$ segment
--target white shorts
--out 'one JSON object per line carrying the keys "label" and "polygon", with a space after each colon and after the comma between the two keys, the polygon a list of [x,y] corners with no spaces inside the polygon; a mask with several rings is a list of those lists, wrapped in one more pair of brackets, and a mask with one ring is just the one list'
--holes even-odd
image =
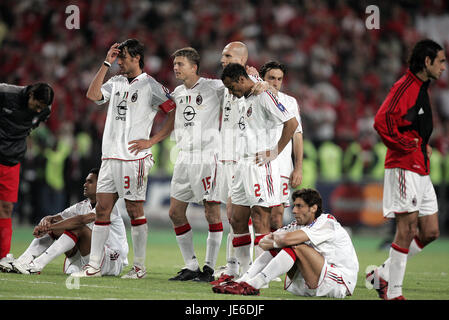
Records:
{"label": "white shorts", "polygon": [[338,268],[329,264],[325,259],[318,283],[318,287],[314,289],[310,289],[299,271],[296,272],[292,280],[287,275],[285,279],[285,285],[284,289],[293,294],[301,296],[319,297],[344,298],[351,294],[343,280],[341,272]]}
{"label": "white shorts", "polygon": [[119,197],[122,198],[133,201],[145,201],[146,197],[147,184],[148,180],[148,174],[154,163],[151,155],[143,159],[132,161],[126,161],[111,159],[107,159],[102,161],[99,173],[97,185],[97,193],[118,193]]}
{"label": "white shorts", "polygon": [[214,192],[214,197],[222,203],[226,205],[229,197],[231,196],[231,190],[233,181],[234,173],[236,166],[236,162],[232,161],[227,161],[223,162],[218,160],[217,167],[216,180],[216,184]]}
{"label": "white shorts", "polygon": [[435,191],[429,175],[423,176],[411,171],[399,168],[385,169],[383,197],[383,213],[385,218],[394,218],[396,214],[419,211],[419,216],[431,215],[438,212],[438,205]]}
{"label": "white shorts", "polygon": [[271,207],[280,205],[279,193],[280,185],[280,178],[278,165],[278,161],[272,161],[262,166],[256,166],[254,158],[247,158],[239,160],[237,164],[231,191],[231,200],[233,204],[254,207],[252,206]]}
{"label": "white shorts", "polygon": [[215,177],[217,161],[215,156],[205,157],[196,160],[197,155],[190,153],[180,152],[175,164],[170,189],[170,196],[176,199],[184,202],[201,203],[205,200],[219,202],[219,200],[214,198],[215,194],[211,194],[211,188],[215,191],[216,175]]}
{"label": "white shorts", "polygon": [[[119,251],[112,249],[105,245],[104,250],[104,257],[101,263],[101,274],[104,276],[118,276],[122,272],[123,268],[128,264],[123,261],[125,261],[124,257],[121,257]],[[79,255],[79,250],[77,254],[79,258],[72,261],[69,265],[67,258],[64,261],[63,270],[65,274],[70,274],[81,271],[84,266],[89,263],[89,256],[85,259]]]}
{"label": "white shorts", "polygon": [[289,177],[281,176],[280,177],[280,201],[284,206],[286,208],[290,206],[290,198],[291,192],[289,182]]}

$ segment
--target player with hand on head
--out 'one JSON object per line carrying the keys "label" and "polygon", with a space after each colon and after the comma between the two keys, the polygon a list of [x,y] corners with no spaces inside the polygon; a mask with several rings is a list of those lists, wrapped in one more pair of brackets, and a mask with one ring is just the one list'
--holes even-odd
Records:
{"label": "player with hand on head", "polygon": [[311,189],[300,189],[293,192],[292,198],[294,203],[293,212],[295,219],[292,223],[264,237],[259,244],[265,251],[256,259],[248,271],[239,279],[233,282],[213,287],[213,292],[244,295],[259,295],[262,288],[275,278],[286,273],[285,290],[299,296],[320,296],[336,298],[343,298],[352,294],[355,288],[359,266],[355,250],[348,234],[332,215],[322,212],[322,199],[318,191]]}
{"label": "player with hand on head", "polygon": [[385,162],[385,171],[383,201],[383,217],[395,219],[396,223],[396,233],[390,250],[388,259],[379,267],[369,272],[366,276],[367,281],[371,282],[381,298],[387,300],[405,300],[402,291],[402,286],[408,259],[421,252],[424,247],[439,237],[437,196],[430,178],[430,159],[432,152],[429,141],[433,128],[432,112],[428,90],[431,80],[438,80],[446,67],[446,58],[443,48],[433,40],[425,39],[415,44],[409,59],[409,69],[393,86],[376,114],[374,127],[387,147],[387,152]]}
{"label": "player with hand on head", "polygon": [[[296,188],[301,184],[302,178],[303,142],[303,135],[302,131],[301,118],[299,114],[299,107],[295,98],[280,91],[282,86],[283,81],[287,71],[286,66],[276,61],[271,61],[264,64],[260,69],[259,73],[262,79],[268,82],[274,89],[280,103],[292,114],[294,114],[298,122],[298,126],[295,131],[293,138],[279,155],[276,160],[279,162],[281,185],[280,191],[281,201],[281,205],[272,208],[270,218],[272,230],[276,230],[283,226],[283,215],[285,207],[290,206],[290,188]],[[292,150],[293,151],[294,163],[292,160]],[[278,127],[282,130],[282,126]]]}
{"label": "player with hand on head", "polygon": [[[146,276],[145,262],[148,232],[148,228],[143,206],[146,196],[148,174],[153,164],[151,146],[166,138],[173,129],[175,104],[171,99],[169,91],[144,71],[144,45],[136,39],[129,39],[120,44],[116,43],[112,45],[107,54],[106,59],[92,81],[86,94],[88,98],[99,105],[109,101],[105,126],[102,143],[102,162],[99,174],[97,192],[96,218],[92,234],[92,243],[89,263],[81,276],[90,276],[100,272],[100,266],[104,255],[103,248],[109,234],[111,212],[118,198],[124,198],[127,212],[131,220],[131,234],[134,257],[132,270],[122,278],[140,279]],[[154,118],[159,109],[169,114],[161,130],[150,138]],[[107,72],[112,63],[116,60],[120,70],[120,74],[112,77],[103,84]]]}
{"label": "player with hand on head", "polygon": [[[248,266],[243,272],[249,268],[251,258],[249,249],[251,244],[251,240],[248,227],[249,218],[255,211],[261,217],[269,218],[271,207],[279,205],[279,170],[277,161],[273,161],[284,148],[292,137],[298,125],[296,118],[291,114],[284,107],[270,91],[265,91],[259,95],[250,94],[255,82],[250,79],[243,66],[232,62],[224,68],[222,76],[223,83],[236,98],[245,97],[245,103],[239,111],[238,153],[239,159],[235,169],[231,192],[232,211],[231,224],[234,234],[233,243],[237,260],[241,265]],[[283,126],[280,137],[277,130],[278,125]]]}
{"label": "player with hand on head", "polygon": [[0,261],[7,263],[13,261],[12,254],[9,253],[11,244],[12,232],[12,215],[14,204],[18,198],[20,171],[20,163],[24,158],[27,148],[27,138],[31,131],[49,118],[51,111],[51,106],[54,96],[54,92],[51,86],[45,83],[38,83],[26,86],[19,86],[2,83],[0,85]]}
{"label": "player with hand on head", "polygon": [[[221,243],[223,232],[220,210],[220,202],[215,196],[214,190],[217,155],[219,148],[219,138],[220,108],[225,88],[221,80],[204,78],[199,75],[200,56],[194,48],[186,47],[173,52],[174,61],[173,61],[175,77],[183,82],[171,94],[177,105],[174,128],[174,134],[179,153],[175,164],[171,182],[169,215],[175,231],[176,239],[184,260],[185,266],[171,280],[185,281],[190,280],[205,282],[214,281],[213,274]],[[186,215],[187,208],[190,203],[204,204],[205,215],[209,228],[206,250],[205,263],[201,272],[194,249],[193,240],[193,232]]]}

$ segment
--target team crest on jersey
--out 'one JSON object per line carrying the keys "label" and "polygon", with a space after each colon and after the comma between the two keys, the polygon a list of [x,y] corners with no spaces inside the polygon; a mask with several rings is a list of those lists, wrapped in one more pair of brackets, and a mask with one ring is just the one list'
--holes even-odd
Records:
{"label": "team crest on jersey", "polygon": [[165,93],[166,97],[170,99],[171,99],[171,97],[169,89],[162,85],[161,86],[162,88]]}
{"label": "team crest on jersey", "polygon": [[252,114],[252,106],[250,106],[247,111],[247,117],[250,117]]}
{"label": "team crest on jersey", "polygon": [[417,199],[415,195],[412,200],[413,207],[414,206],[418,205],[417,204]]}
{"label": "team crest on jersey", "polygon": [[197,105],[201,105],[203,101],[203,98],[202,97],[199,93],[196,98],[196,101]]}
{"label": "team crest on jersey", "polygon": [[137,91],[132,95],[131,100],[132,102],[136,102],[138,97],[138,95]]}

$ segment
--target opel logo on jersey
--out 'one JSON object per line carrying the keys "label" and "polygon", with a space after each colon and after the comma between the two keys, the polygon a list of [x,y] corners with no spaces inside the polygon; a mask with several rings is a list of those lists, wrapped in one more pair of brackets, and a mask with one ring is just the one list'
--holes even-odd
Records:
{"label": "opel logo on jersey", "polygon": [[246,126],[246,125],[244,121],[244,117],[242,116],[239,120],[238,124],[240,129],[241,130],[245,130]]}
{"label": "opel logo on jersey", "polygon": [[122,100],[117,106],[117,110],[118,116],[116,116],[116,120],[119,120],[126,121],[126,117],[127,105],[126,100]]}
{"label": "opel logo on jersey", "polygon": [[121,115],[126,115],[127,106],[126,104],[126,100],[122,100],[117,107],[118,114]]}
{"label": "opel logo on jersey", "polygon": [[196,113],[193,107],[189,106],[188,106],[184,109],[183,113],[183,117],[184,115],[185,120],[189,121],[193,120],[196,114]]}

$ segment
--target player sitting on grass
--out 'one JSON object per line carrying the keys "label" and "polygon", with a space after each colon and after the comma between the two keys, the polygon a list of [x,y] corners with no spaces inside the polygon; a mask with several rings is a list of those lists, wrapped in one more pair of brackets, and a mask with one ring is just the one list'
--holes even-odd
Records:
{"label": "player sitting on grass", "polygon": [[[36,238],[31,243],[24,253],[18,259],[1,265],[2,271],[26,274],[39,274],[45,266],[55,258],[64,253],[66,257],[63,270],[68,274],[79,271],[89,258],[90,248],[92,223],[95,218],[96,190],[98,169],[92,169],[86,178],[84,185],[84,195],[88,198],[55,215],[44,217],[34,230],[33,234]],[[116,215],[114,221],[116,232],[111,232],[110,241],[110,247],[104,249],[109,255],[104,264],[104,274],[120,275],[123,265],[127,265],[127,258],[128,248],[124,224],[115,207]]]}
{"label": "player sitting on grass", "polygon": [[296,295],[307,296],[323,296],[335,298],[343,298],[353,293],[356,283],[359,266],[356,254],[351,239],[347,233],[331,214],[322,213],[322,200],[320,194],[315,189],[303,189],[294,191],[292,198],[294,205],[293,210],[296,220],[290,224],[264,237],[259,243],[264,251],[255,261],[247,272],[235,282],[230,282],[212,287],[214,292],[245,295],[259,295],[261,288],[275,278],[287,272],[284,289]]}

